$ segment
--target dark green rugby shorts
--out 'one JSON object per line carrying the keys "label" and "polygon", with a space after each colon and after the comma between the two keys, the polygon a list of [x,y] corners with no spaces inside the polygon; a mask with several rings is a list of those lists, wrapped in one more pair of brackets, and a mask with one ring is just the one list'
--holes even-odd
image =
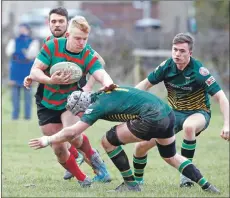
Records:
{"label": "dark green rugby shorts", "polygon": [[176,118],[175,127],[174,126],[175,133],[177,133],[183,129],[183,124],[186,119],[191,115],[196,113],[200,113],[205,117],[206,123],[204,128],[198,133],[195,135],[197,136],[203,131],[207,128],[210,122],[211,114],[203,110],[197,110],[181,111],[173,110],[174,113]]}

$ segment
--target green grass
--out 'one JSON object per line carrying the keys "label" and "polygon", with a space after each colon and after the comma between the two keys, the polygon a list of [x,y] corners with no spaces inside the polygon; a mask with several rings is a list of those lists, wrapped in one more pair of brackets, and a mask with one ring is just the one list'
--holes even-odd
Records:
{"label": "green grass", "polygon": [[[37,123],[36,110],[34,106],[33,120],[29,121],[20,120],[16,121],[11,121],[10,97],[7,91],[3,91],[3,100],[2,115],[2,197],[216,197],[216,195],[203,192],[198,185],[190,189],[183,189],[179,188],[179,172],[165,163],[160,157],[156,148],[149,152],[148,163],[145,173],[145,184],[141,193],[107,193],[106,191],[114,188],[122,182],[122,177],[100,145],[100,137],[114,124],[106,121],[99,121],[91,128],[86,132],[93,146],[98,149],[106,163],[109,170],[112,176],[113,180],[110,184],[95,184],[89,189],[81,189],[75,179],[68,181],[63,180],[64,169],[56,162],[55,156],[50,148],[35,151],[29,148],[27,144],[29,139],[42,136]],[[219,135],[222,125],[222,119],[217,105],[213,105],[213,113],[211,122],[208,129],[198,138],[197,147],[194,162],[208,180],[221,190],[219,197],[229,197],[229,143],[221,139]],[[132,166],[132,155],[134,144],[123,146],[129,157],[131,166]],[[92,171],[87,164],[83,163],[82,168],[92,179],[93,176]],[[177,148],[179,153],[182,139],[182,133],[177,134]]]}

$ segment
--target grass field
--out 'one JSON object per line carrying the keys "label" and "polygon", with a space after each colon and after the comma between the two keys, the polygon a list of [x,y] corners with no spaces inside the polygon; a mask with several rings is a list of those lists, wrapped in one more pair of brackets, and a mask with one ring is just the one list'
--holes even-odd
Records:
{"label": "grass field", "polygon": [[[2,110],[2,197],[219,197],[229,197],[229,143],[221,139],[219,135],[222,124],[222,119],[217,105],[213,105],[213,113],[211,122],[208,129],[199,137],[194,162],[206,178],[218,188],[222,191],[219,196],[203,192],[198,185],[190,189],[181,189],[179,186],[179,172],[165,163],[159,156],[157,149],[150,151],[145,174],[145,184],[142,188],[142,192],[136,193],[108,193],[107,190],[113,189],[123,181],[118,171],[112,164],[110,160],[99,143],[102,136],[114,123],[103,121],[99,121],[90,129],[86,132],[93,146],[99,150],[112,176],[113,181],[109,184],[94,184],[90,189],[81,189],[74,179],[67,181],[63,180],[64,169],[56,162],[55,156],[50,148],[35,151],[29,148],[27,144],[29,139],[36,137],[40,137],[41,133],[37,123],[36,110],[34,106],[33,120],[29,121],[25,121],[21,119],[17,121],[11,121],[10,97],[5,89],[2,99],[3,103]],[[131,166],[132,166],[132,155],[134,144],[123,146],[129,157]],[[90,177],[94,177],[91,169],[83,162],[82,168]],[[177,134],[177,147],[179,153],[182,139],[182,133]]]}

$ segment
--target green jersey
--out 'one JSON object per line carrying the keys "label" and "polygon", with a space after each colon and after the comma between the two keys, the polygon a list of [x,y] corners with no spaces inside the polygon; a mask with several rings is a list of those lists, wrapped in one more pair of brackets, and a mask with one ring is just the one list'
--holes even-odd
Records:
{"label": "green jersey", "polygon": [[204,110],[210,113],[210,104],[209,95],[213,95],[217,93],[221,88],[217,83],[214,77],[209,73],[208,69],[203,66],[201,62],[191,57],[190,62],[183,71],[179,70],[176,65],[172,58],[169,59],[161,63],[153,72],[149,74],[148,79],[151,84],[157,84],[163,80],[168,93],[168,101],[170,105],[173,109],[181,111],[182,110]]}
{"label": "green jersey", "polygon": [[139,118],[144,119],[150,121],[156,121],[166,117],[172,110],[169,105],[165,103],[158,97],[150,93],[137,89],[129,87],[122,87],[124,86],[113,89],[115,90],[109,92],[96,94],[92,95],[92,99],[93,103],[88,107],[80,120],[90,125],[91,125],[99,119],[103,119],[108,121],[123,122]]}
{"label": "green jersey", "polygon": [[[103,67],[99,61],[97,57],[92,54],[88,44],[80,53],[74,53],[70,52],[66,49],[66,45],[67,39],[65,38],[55,38],[43,44],[43,46],[39,53],[37,57],[41,61],[49,67],[43,72],[48,75],[49,75],[50,68],[55,64],[61,62],[69,61],[77,64],[82,69],[83,75],[88,73],[92,74],[99,69],[103,69]],[[65,108],[67,97],[70,94],[74,91],[78,89],[78,83],[75,83],[67,85],[59,85],[45,84],[43,92],[43,97],[41,103],[46,107],[50,109],[57,110],[61,110]]]}
{"label": "green jersey", "polygon": [[57,38],[52,35],[51,35],[49,36],[43,40],[43,44],[50,40],[55,39],[53,38]]}
{"label": "green jersey", "polygon": [[[52,35],[51,35],[49,36],[43,40],[43,44],[50,40],[55,39],[53,38],[57,38]],[[86,44],[86,46],[90,51],[93,55],[95,51],[96,50],[92,49],[92,48],[89,44]],[[63,38],[65,38],[64,36]]]}

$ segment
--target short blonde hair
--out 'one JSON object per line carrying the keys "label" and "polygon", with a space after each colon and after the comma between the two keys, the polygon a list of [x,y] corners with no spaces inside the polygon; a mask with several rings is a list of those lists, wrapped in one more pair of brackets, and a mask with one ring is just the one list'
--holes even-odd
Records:
{"label": "short blonde hair", "polygon": [[68,32],[69,32],[74,28],[78,28],[82,31],[86,33],[89,33],[91,29],[90,25],[89,24],[85,18],[86,17],[80,16],[76,16],[70,20],[68,28]]}

